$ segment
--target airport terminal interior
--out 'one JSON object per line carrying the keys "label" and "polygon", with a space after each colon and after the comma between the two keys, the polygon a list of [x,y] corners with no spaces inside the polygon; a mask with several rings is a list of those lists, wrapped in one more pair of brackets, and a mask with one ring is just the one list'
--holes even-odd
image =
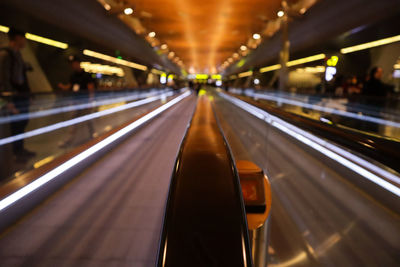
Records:
{"label": "airport terminal interior", "polygon": [[400,265],[400,0],[33,0],[1,0],[0,5],[0,267],[35,266],[231,267],[364,266],[390,267]]}

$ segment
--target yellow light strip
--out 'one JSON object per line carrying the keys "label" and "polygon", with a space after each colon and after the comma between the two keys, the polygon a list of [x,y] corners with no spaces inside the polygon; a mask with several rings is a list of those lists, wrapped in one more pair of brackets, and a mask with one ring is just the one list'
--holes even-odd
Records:
{"label": "yellow light strip", "polygon": [[277,65],[273,65],[265,67],[260,69],[260,73],[263,73],[271,71],[277,70],[281,68],[281,64],[275,64]]}
{"label": "yellow light strip", "polygon": [[107,61],[122,65],[133,68],[145,71],[147,70],[147,67],[143,65],[142,65],[132,62],[126,60],[120,59],[103,54],[89,50],[85,49],[83,52],[84,55],[92,57],[101,59]]}
{"label": "yellow light strip", "polygon": [[94,73],[99,73],[107,75],[114,75],[114,74],[120,77],[123,77],[125,74],[122,68],[117,67],[113,66],[98,64],[94,64],[90,62],[81,62],[80,65],[85,71],[85,72]]}
{"label": "yellow light strip", "polygon": [[212,77],[210,78],[217,80],[219,80],[223,77],[219,74],[214,74],[210,76]]}
{"label": "yellow light strip", "polygon": [[201,80],[210,78],[209,77],[209,75],[207,74],[196,74],[196,79]]}
{"label": "yellow light strip", "polygon": [[343,48],[339,51],[343,54],[345,54],[354,52],[367,49],[374,47],[380,46],[400,41],[400,35],[395,36],[374,41],[349,47]]}
{"label": "yellow light strip", "polygon": [[151,72],[154,74],[161,75],[164,73],[161,71],[156,69],[152,69]]}
{"label": "yellow light strip", "polygon": [[4,26],[0,25],[0,32],[8,33],[9,31],[9,27]]}
{"label": "yellow light strip", "polygon": [[[68,48],[68,44],[57,41],[47,38],[36,35],[30,33],[26,33],[25,36],[25,38],[30,40],[33,41],[39,42],[45,44],[63,49],[67,49]],[[6,26],[0,25],[0,32],[8,33],[10,29],[10,28]]]}
{"label": "yellow light strip", "polygon": [[394,67],[394,69],[400,69],[400,64],[395,64]]}
{"label": "yellow light strip", "polygon": [[[324,54],[320,54],[312,56],[303,58],[302,58],[287,62],[287,66],[289,67],[302,64],[311,62],[324,59],[327,56]],[[264,67],[260,69],[260,73],[263,73],[280,69],[281,68],[281,64],[277,64],[265,67]]]}
{"label": "yellow light strip", "polygon": [[316,55],[299,59],[287,62],[286,66],[287,65],[289,67],[302,64],[319,60],[325,59],[326,55],[324,54],[318,54]]}
{"label": "yellow light strip", "polygon": [[251,71],[246,71],[248,72],[243,72],[238,74],[239,79],[240,78],[250,76],[254,73]]}
{"label": "yellow light strip", "polygon": [[45,44],[59,48],[63,49],[67,49],[68,48],[68,44],[57,41],[47,38],[32,34],[28,33],[25,34],[26,39],[27,39]]}
{"label": "yellow light strip", "polygon": [[315,66],[317,67],[312,67],[300,68],[296,69],[296,71],[302,73],[302,72],[311,73],[320,73],[325,72],[325,66]]}

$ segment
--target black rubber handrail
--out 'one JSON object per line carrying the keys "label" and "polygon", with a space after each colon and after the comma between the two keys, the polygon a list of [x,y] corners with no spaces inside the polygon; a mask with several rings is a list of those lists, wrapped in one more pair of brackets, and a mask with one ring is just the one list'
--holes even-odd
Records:
{"label": "black rubber handrail", "polygon": [[183,266],[252,266],[245,210],[238,175],[229,149],[217,122],[210,103],[207,97],[203,96],[198,99],[197,107],[180,149],[172,176],[164,218],[163,229],[159,249],[157,266],[163,267],[172,266],[176,267]]}
{"label": "black rubber handrail", "polygon": [[400,173],[400,142],[386,138],[364,134],[359,132],[341,128],[334,125],[330,125],[317,121],[273,107],[267,104],[252,99],[249,97],[231,95],[247,102],[299,127],[343,146],[353,151],[355,151],[376,161]]}

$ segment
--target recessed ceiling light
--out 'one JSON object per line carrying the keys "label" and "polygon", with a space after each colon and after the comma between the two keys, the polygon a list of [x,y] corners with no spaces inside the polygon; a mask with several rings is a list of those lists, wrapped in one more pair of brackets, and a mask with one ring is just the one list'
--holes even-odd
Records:
{"label": "recessed ceiling light", "polygon": [[111,10],[111,6],[109,4],[105,3],[104,6],[104,7],[107,11]]}
{"label": "recessed ceiling light", "polygon": [[167,44],[162,44],[161,47],[161,49],[167,49],[168,48]]}
{"label": "recessed ceiling light", "polygon": [[257,33],[256,33],[254,34],[253,35],[253,39],[257,40],[261,38],[261,35]]}
{"label": "recessed ceiling light", "polygon": [[124,12],[126,15],[131,15],[133,13],[133,9],[131,8],[126,8],[125,7]]}
{"label": "recessed ceiling light", "polygon": [[244,45],[243,45],[239,48],[243,51],[247,50],[247,47]]}
{"label": "recessed ceiling light", "polygon": [[156,35],[156,33],[154,32],[150,32],[148,35],[149,37],[154,38]]}
{"label": "recessed ceiling light", "polygon": [[283,17],[284,15],[284,11],[281,10],[277,12],[277,16],[279,17]]}

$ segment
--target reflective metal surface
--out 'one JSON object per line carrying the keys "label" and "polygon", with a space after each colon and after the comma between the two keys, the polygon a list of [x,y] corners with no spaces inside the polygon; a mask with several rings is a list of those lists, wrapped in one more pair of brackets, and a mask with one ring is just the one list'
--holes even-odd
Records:
{"label": "reflective metal surface", "polygon": [[370,196],[348,181],[349,176],[355,176],[339,165],[323,158],[314,151],[297,143],[281,132],[271,128],[262,121],[217,97],[216,105],[223,128],[236,160],[251,160],[263,168],[270,178],[273,195],[269,255],[269,266],[397,266],[400,259],[400,218],[399,214],[386,209]]}
{"label": "reflective metal surface", "polygon": [[0,266],[6,266],[153,266],[155,262],[163,212],[174,161],[177,152],[195,105],[193,97],[189,97],[161,115],[121,144],[73,180],[16,224],[0,235]]}

